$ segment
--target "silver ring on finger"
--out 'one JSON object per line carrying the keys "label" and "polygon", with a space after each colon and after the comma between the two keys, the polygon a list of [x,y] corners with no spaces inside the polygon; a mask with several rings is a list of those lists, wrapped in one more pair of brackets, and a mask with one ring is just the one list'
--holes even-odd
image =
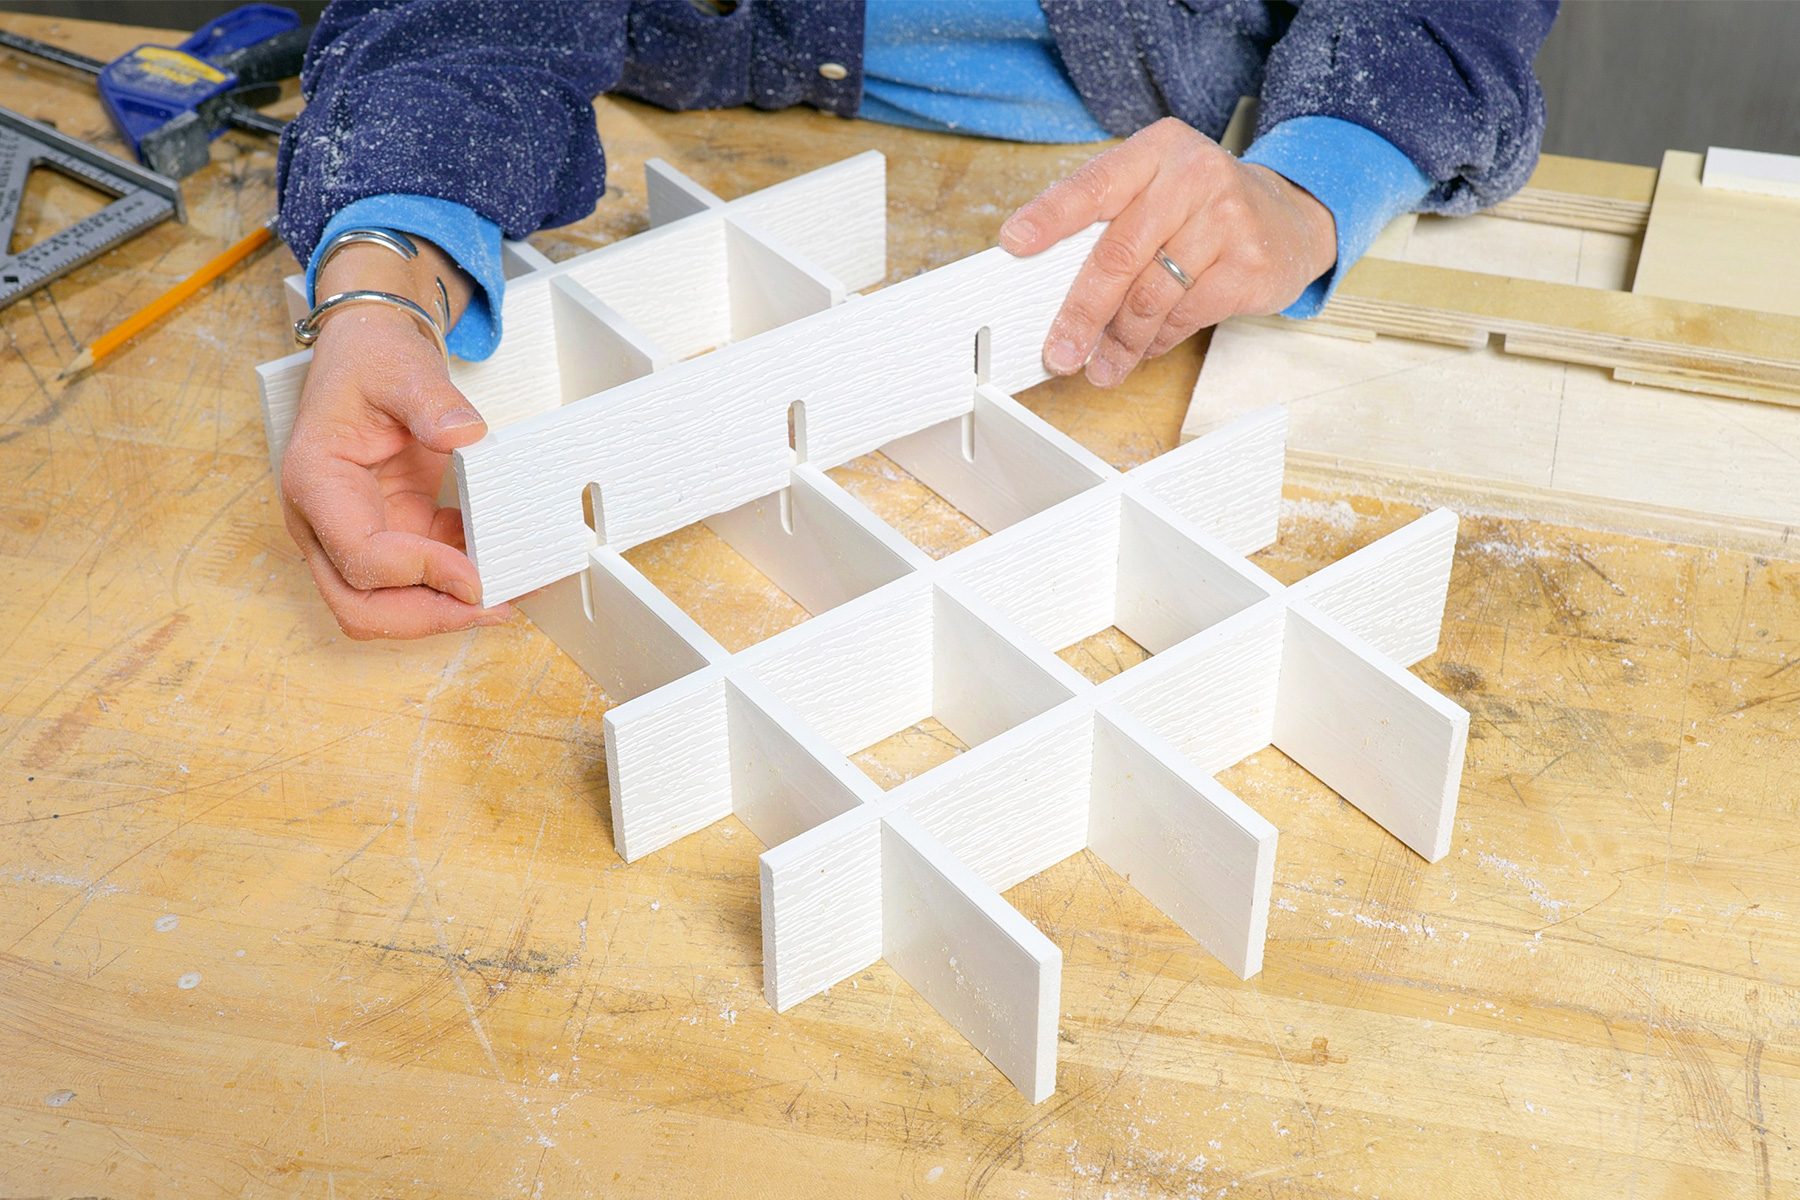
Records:
{"label": "silver ring on finger", "polygon": [[1185,290],[1189,290],[1194,286],[1195,280],[1161,248],[1155,252],[1155,259],[1177,282]]}

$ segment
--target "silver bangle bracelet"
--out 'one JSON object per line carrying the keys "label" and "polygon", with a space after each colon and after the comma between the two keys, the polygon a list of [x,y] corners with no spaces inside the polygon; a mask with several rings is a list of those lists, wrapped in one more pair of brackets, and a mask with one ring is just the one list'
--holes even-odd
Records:
{"label": "silver bangle bracelet", "polygon": [[449,357],[444,332],[426,309],[409,298],[386,292],[366,289],[337,293],[321,301],[303,318],[294,323],[294,336],[301,345],[311,346],[319,336],[323,319],[332,312],[357,303],[374,303],[397,308],[416,318],[429,332],[434,342],[447,361]]}
{"label": "silver bangle bracelet", "polygon": [[[315,279],[322,275],[332,258],[345,247],[355,244],[375,244],[389,250],[408,262],[418,257],[418,249],[409,236],[399,231],[374,228],[350,228],[337,233],[320,251],[311,277]],[[440,333],[447,333],[449,325],[449,304],[446,286],[441,276],[435,278],[439,312],[436,323]]]}
{"label": "silver bangle bracelet", "polygon": [[341,231],[319,251],[317,272],[322,272],[333,256],[346,246],[359,243],[380,245],[408,261],[417,257],[417,247],[407,235],[398,231],[370,228],[354,228]]}

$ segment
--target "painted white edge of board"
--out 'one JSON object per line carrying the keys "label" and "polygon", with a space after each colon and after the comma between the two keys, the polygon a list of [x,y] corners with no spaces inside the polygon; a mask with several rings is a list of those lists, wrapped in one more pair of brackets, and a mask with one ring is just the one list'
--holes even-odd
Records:
{"label": "painted white edge of board", "polygon": [[1437,862],[1449,851],[1469,723],[1468,713],[1383,656],[1374,647],[1328,615],[1301,602],[1287,609],[1274,745],[1428,861]]}
{"label": "painted white edge of board", "polygon": [[1800,156],[1710,146],[1706,152],[1701,182],[1702,186],[1800,200]]}
{"label": "painted white edge of board", "polygon": [[1062,952],[905,813],[885,817],[882,840],[883,958],[1035,1104],[1054,1092]]}

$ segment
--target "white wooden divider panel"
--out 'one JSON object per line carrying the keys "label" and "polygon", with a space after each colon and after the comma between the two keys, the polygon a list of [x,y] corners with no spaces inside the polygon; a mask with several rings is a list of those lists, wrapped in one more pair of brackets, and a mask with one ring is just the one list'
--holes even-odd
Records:
{"label": "white wooden divider panel", "polygon": [[651,373],[667,365],[666,350],[596,296],[565,276],[550,280],[551,311],[555,330],[559,393],[554,404],[566,403]]}
{"label": "white wooden divider panel", "polygon": [[859,292],[882,283],[887,275],[885,157],[878,151],[870,151],[729,202],[731,213],[798,251],[824,271],[839,279],[849,291]]}
{"label": "white wooden divider panel", "polygon": [[974,390],[972,412],[887,443],[882,453],[991,533],[998,531],[1098,483],[1110,473],[1103,464],[1091,464],[1088,455],[1071,453],[1040,434],[1031,415],[1007,396],[1001,404],[988,386]]}
{"label": "white wooden divider panel", "polygon": [[1294,586],[1294,596],[1339,621],[1397,663],[1409,666],[1436,652],[1457,540],[1456,514],[1440,509],[1324,568]]}
{"label": "white wooden divider panel", "polygon": [[730,300],[732,341],[742,341],[843,302],[847,294],[843,283],[769,236],[756,232],[753,227],[728,217],[725,221],[728,287]]}
{"label": "white wooden divider panel", "polygon": [[1060,950],[904,814],[887,819],[883,840],[884,958],[1035,1104],[1053,1092],[1062,954]]}
{"label": "white wooden divider panel", "polygon": [[933,715],[968,745],[974,746],[1051,709],[1076,693],[1068,681],[1075,674],[1063,663],[1032,654],[1030,648],[996,628],[943,587],[934,595],[933,686]]}
{"label": "white wooden divider panel", "polygon": [[1010,526],[1007,537],[983,539],[955,555],[949,569],[966,588],[1017,622],[1027,635],[1043,645],[1061,649],[1108,628],[1114,620],[1118,583],[1120,494],[1114,488],[1096,489]]}
{"label": "white wooden divider panel", "polygon": [[882,957],[883,923],[882,817],[874,804],[841,815],[764,852],[759,861],[764,958],[765,996],[779,1013],[872,965]]}
{"label": "white wooden divider panel", "polygon": [[622,857],[630,861],[731,814],[733,805],[727,685],[723,675],[707,669],[609,710],[603,720],[614,836]]}
{"label": "white wooden divider panel", "polygon": [[1097,855],[1234,972],[1246,978],[1261,970],[1277,838],[1276,829],[1208,775],[1188,766],[1172,747],[1153,753],[1157,734],[1114,705],[1096,713],[1093,742],[1091,820],[1088,840]]}
{"label": "white wooden divider panel", "polygon": [[816,619],[790,629],[739,655],[739,660],[842,754],[852,754],[931,715],[934,707],[934,590],[928,575],[911,574],[889,586],[849,602]]}
{"label": "white wooden divider panel", "polygon": [[1380,655],[1375,648],[1323,613],[1298,604],[1289,609],[1282,657],[1280,695],[1276,707],[1275,745],[1429,861],[1436,862],[1449,851],[1457,792],[1466,745],[1468,713]]}
{"label": "white wooden divider panel", "polygon": [[1200,633],[1134,669],[1107,682],[1102,688],[1120,706],[1172,743],[1202,771],[1214,774],[1273,742],[1284,629],[1284,604],[1277,598],[1252,607]]}
{"label": "white wooden divider panel", "polygon": [[817,615],[914,570],[926,556],[883,524],[877,528],[870,514],[823,473],[803,465],[794,469],[790,487],[707,519],[705,524],[811,614]]}
{"label": "white wooden divider panel", "polygon": [[1240,554],[1248,554],[1276,542],[1288,421],[1286,408],[1277,406],[1248,414],[1218,428],[1208,440],[1210,448],[1202,463],[1165,455],[1135,468],[1132,473],[1151,492],[1188,520]]}
{"label": "white wooden divider panel", "polygon": [[725,201],[700,185],[659,157],[646,161],[646,196],[649,224],[653,228],[711,209],[724,206]]}
{"label": "white wooden divider panel", "polygon": [[895,789],[893,801],[933,834],[990,887],[1003,891],[1080,851],[1087,844],[1092,718],[1079,706],[1064,706],[1036,717],[967,752],[954,773],[930,772]]}
{"label": "white wooden divider panel", "polygon": [[778,699],[750,679],[728,683],[729,741],[732,770],[733,811],[765,845],[776,845],[863,804],[865,788],[855,779],[853,769],[818,746],[805,744],[804,723],[791,718]]}
{"label": "white wooden divider panel", "polygon": [[1021,388],[1045,378],[1036,347],[1098,231],[1088,231],[1031,260],[989,251],[736,345],[501,429],[455,455],[467,538],[489,603],[514,597],[576,570],[588,534],[573,501],[590,483],[599,483],[606,507],[605,541],[621,550],[784,487],[791,461],[785,425],[792,400],[805,401],[808,461],[828,468],[926,426],[972,410],[972,336],[983,326],[993,329],[995,377]]}
{"label": "white wooden divider panel", "polygon": [[[997,893],[1091,847],[1237,975],[1255,974],[1263,958],[1277,832],[1212,777],[1256,749],[1274,743],[1427,858],[1447,852],[1469,719],[1403,669],[1435,648],[1455,541],[1455,516],[1440,510],[1288,588],[1242,557],[1276,537],[1286,425],[1282,409],[1251,414],[1123,475],[1025,409],[1009,393],[1044,378],[1037,348],[1097,229],[1031,260],[991,251],[839,306],[886,275],[883,162],[868,154],[747,198],[725,202],[660,162],[648,169],[653,231],[553,266],[515,247],[506,341],[490,364],[457,364],[453,376],[491,423],[490,435],[457,456],[458,497],[489,602],[533,591],[520,604],[616,702],[603,718],[615,843],[630,862],[734,812],[767,847],[760,861],[765,995],[782,1011],[884,958],[1034,1101],[1054,1089],[1060,954]],[[622,549],[702,520],[807,609],[810,620],[730,654],[621,556]],[[824,469],[880,446],[991,532],[986,539],[935,562],[829,480]],[[933,713],[970,748],[886,793],[847,756]],[[1087,681],[1055,652],[1113,625],[1154,655],[1099,685]],[[279,463],[308,356],[259,367],[273,461]]]}

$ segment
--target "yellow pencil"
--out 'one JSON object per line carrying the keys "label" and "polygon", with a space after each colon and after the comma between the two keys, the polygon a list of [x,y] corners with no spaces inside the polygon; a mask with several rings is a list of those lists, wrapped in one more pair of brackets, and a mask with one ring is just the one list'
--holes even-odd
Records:
{"label": "yellow pencil", "polygon": [[207,263],[199,270],[91,343],[57,378],[65,379],[90,368],[238,263],[244,260],[273,239],[273,217]]}

